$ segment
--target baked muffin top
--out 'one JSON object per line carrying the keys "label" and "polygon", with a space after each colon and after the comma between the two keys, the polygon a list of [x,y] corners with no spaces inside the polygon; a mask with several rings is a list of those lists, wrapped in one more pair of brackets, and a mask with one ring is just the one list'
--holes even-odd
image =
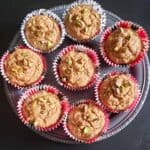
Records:
{"label": "baked muffin top", "polygon": [[43,64],[43,60],[42,60],[41,56],[30,50],[26,48],[21,48],[17,47],[13,52],[9,53],[4,62],[4,67],[5,73],[11,82],[20,86],[26,86],[31,85],[39,79],[43,73],[44,68]]}
{"label": "baked muffin top", "polygon": [[82,5],[78,5],[73,7],[68,11],[64,21],[66,29],[68,33],[69,34],[74,38],[80,41],[85,40],[87,40],[93,38],[100,30],[100,22],[101,16],[94,10],[92,6],[83,4]]}
{"label": "baked muffin top", "polygon": [[40,127],[45,128],[55,124],[59,119],[61,114],[61,106],[59,98],[56,94],[51,93],[44,90],[42,90],[36,93],[31,96],[27,97],[24,102],[22,110],[24,115],[26,119],[29,123],[34,125],[36,127]]}
{"label": "baked muffin top", "polygon": [[48,51],[54,47],[59,43],[61,35],[61,31],[59,27],[59,24],[51,17],[44,15],[35,15],[37,16],[33,16],[26,22],[25,29],[25,35],[28,42],[31,46],[37,49],[45,51]]}
{"label": "baked muffin top", "polygon": [[89,104],[80,104],[72,109],[71,110],[68,115],[67,124],[68,129],[71,134],[75,137],[81,140],[88,140],[93,138],[100,134],[100,133],[103,129],[105,125],[105,118],[104,114],[99,107],[92,103],[87,103]]}
{"label": "baked muffin top", "polygon": [[110,33],[110,34],[107,39],[104,43],[104,47],[106,54],[109,59],[115,63],[120,64],[127,64],[133,62],[139,55],[141,51],[143,46],[140,38],[136,32],[136,31],[130,28],[125,28],[119,27]]}
{"label": "baked muffin top", "polygon": [[91,59],[85,52],[79,51],[75,48],[74,49],[66,53],[61,59],[59,66],[59,74],[62,81],[63,82],[69,86],[76,88],[78,88],[86,86],[91,80],[92,79],[95,72],[95,67]]}
{"label": "baked muffin top", "polygon": [[113,110],[120,111],[125,109],[131,105],[135,99],[135,98],[137,95],[137,90],[138,90],[136,86],[134,81],[131,79],[130,75],[121,73],[123,74],[118,74],[106,77],[100,84],[99,89],[98,89],[100,101],[107,107]]}

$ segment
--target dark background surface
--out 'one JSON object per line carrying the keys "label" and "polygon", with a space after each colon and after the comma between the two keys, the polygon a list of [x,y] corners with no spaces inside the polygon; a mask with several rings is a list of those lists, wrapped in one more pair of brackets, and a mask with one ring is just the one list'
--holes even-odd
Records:
{"label": "dark background surface", "polygon": [[[90,145],[70,145],[62,144],[50,141],[41,137],[33,132],[23,125],[15,115],[9,105],[7,101],[5,93],[3,87],[3,81],[1,76],[0,78],[0,150],[13,150],[11,149],[20,150],[46,150],[50,149],[53,150],[57,150],[61,149],[63,150],[67,149],[76,150],[76,149],[89,150],[91,149],[96,150],[100,149],[107,150],[111,149],[114,150],[150,150],[150,104],[150,94],[148,95],[147,100],[143,108],[139,114],[133,122],[120,133],[104,141],[100,142]],[[71,0],[1,0],[0,7],[0,56],[7,49],[14,35],[17,31],[20,26],[21,21],[26,13],[38,8],[49,8],[58,5],[62,4],[66,4],[72,2]],[[104,8],[117,14],[124,19],[131,20],[140,24],[147,30],[150,36],[150,0],[98,0]]]}

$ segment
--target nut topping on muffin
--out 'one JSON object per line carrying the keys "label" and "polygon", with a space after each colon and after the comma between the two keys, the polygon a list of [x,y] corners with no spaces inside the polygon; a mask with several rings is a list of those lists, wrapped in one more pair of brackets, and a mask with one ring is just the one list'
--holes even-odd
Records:
{"label": "nut topping on muffin", "polygon": [[55,124],[58,120],[61,114],[61,105],[58,96],[54,94],[50,93],[47,92],[43,90],[44,91],[39,91],[39,92],[34,94],[26,99],[24,102],[23,109],[22,107],[23,113],[27,121],[31,124],[32,124],[37,127],[43,127],[41,128],[49,127],[51,125]]}
{"label": "nut topping on muffin", "polygon": [[65,23],[66,29],[68,33],[69,34],[74,38],[80,41],[84,40],[88,40],[94,37],[100,30],[100,21],[101,17],[92,7],[92,6],[84,4],[80,4],[82,5],[78,5],[72,8],[68,11],[66,16],[65,17]]}
{"label": "nut topping on muffin", "polygon": [[98,93],[99,99],[105,107],[109,109],[111,111],[116,112],[120,111],[125,110],[128,108],[136,101],[139,94],[138,88],[135,82],[130,75],[123,73],[116,73],[116,74],[108,76],[101,81],[99,86],[98,89]]}
{"label": "nut topping on muffin", "polygon": [[63,82],[64,82],[70,85],[70,86],[77,87],[83,87],[87,85],[89,83],[95,72],[95,68],[92,61],[91,60],[86,53],[79,51],[78,51],[75,49],[74,49],[64,55],[61,59],[59,66],[59,70],[60,76]]}
{"label": "nut topping on muffin", "polygon": [[101,134],[107,123],[105,114],[104,113],[99,106],[94,103],[95,102],[90,101],[87,103],[83,103],[76,105],[72,108],[71,109],[68,114],[67,121],[66,119],[67,128],[71,135],[72,135],[79,140],[86,141],[94,140],[97,136]]}
{"label": "nut topping on muffin", "polygon": [[20,48],[19,46],[17,47],[16,47],[14,51],[10,52],[4,60],[3,64],[4,72],[6,76],[10,82],[11,83],[16,86],[22,87],[29,86],[36,84],[36,82],[38,82],[43,75],[45,68],[42,56],[34,52],[27,48]]}
{"label": "nut topping on muffin", "polygon": [[48,51],[49,50],[57,45],[59,41],[61,36],[61,32],[59,26],[59,24],[51,17],[44,15],[39,15],[35,16],[32,16],[27,22],[25,26],[25,35],[27,39],[27,40],[32,46],[36,48],[44,51]]}

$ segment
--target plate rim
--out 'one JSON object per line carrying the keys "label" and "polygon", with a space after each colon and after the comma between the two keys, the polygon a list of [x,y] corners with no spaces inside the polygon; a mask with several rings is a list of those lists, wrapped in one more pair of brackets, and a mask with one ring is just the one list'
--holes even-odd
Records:
{"label": "plate rim", "polygon": [[[147,80],[146,84],[144,88],[146,88],[144,92],[144,95],[142,99],[142,102],[139,106],[138,104],[138,109],[134,110],[134,112],[131,118],[128,118],[125,124],[122,125],[122,126],[115,130],[110,133],[112,134],[107,135],[102,138],[101,138],[97,141],[95,142],[99,142],[103,140],[111,137],[115,135],[121,131],[125,128],[136,118],[138,114],[141,110],[147,98],[148,93],[149,89],[150,81],[150,69],[149,60],[147,55],[147,53],[145,57],[143,62],[142,60],[143,67],[144,66],[147,70],[146,74],[145,72],[147,79]],[[34,129],[32,129],[28,127],[31,131],[33,131],[38,134],[40,135],[40,136],[53,141],[67,144],[80,144],[79,142],[73,141],[66,141],[65,139],[61,139],[56,137],[53,137],[50,135],[45,134],[38,131]],[[8,101],[10,105],[11,106],[14,113],[18,116],[14,109],[14,107],[12,103],[11,104],[10,99],[11,99],[7,91],[7,84],[3,79],[4,85],[5,93]],[[49,10],[54,11],[61,9],[65,9],[70,5],[68,4],[66,5],[61,5],[55,6],[51,8],[49,8]],[[17,32],[11,41],[9,45],[9,48],[12,47],[12,46],[14,42],[18,37],[20,31],[17,31]],[[104,9],[105,12],[111,16],[115,17],[118,20],[122,20],[121,18],[112,12],[109,11]],[[145,66],[144,64],[145,61]]]}

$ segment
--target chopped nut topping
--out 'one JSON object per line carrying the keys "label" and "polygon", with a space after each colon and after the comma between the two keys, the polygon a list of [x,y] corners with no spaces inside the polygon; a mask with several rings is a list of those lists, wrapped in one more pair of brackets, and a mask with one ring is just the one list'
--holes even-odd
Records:
{"label": "chopped nut topping", "polygon": [[68,14],[68,21],[71,22],[72,22],[72,17],[74,17],[70,14],[69,16]]}
{"label": "chopped nut topping", "polygon": [[[85,140],[90,139],[96,136],[100,133],[104,126],[105,122],[104,114],[103,113],[98,107],[91,103],[87,104],[79,104],[78,106],[74,107],[68,115],[68,120],[67,124],[68,128],[71,133],[72,134],[76,137],[80,139],[81,139]],[[89,117],[92,117],[91,121],[90,119],[89,121]]]}
{"label": "chopped nut topping", "polygon": [[68,58],[67,57],[66,62],[68,65],[72,65],[72,60]]}
{"label": "chopped nut topping", "polygon": [[99,30],[100,32],[100,15],[94,10],[92,6],[86,5],[81,5],[74,7],[70,9],[66,17],[65,22],[67,32],[72,36],[80,40],[83,40],[88,39],[94,36],[95,36],[96,32],[97,34]]}
{"label": "chopped nut topping", "polygon": [[47,127],[55,123],[56,123],[59,118],[61,114],[61,107],[58,96],[53,94],[52,94],[45,91],[39,91],[39,92],[31,96],[25,100],[25,102],[23,110],[24,110],[24,114],[26,117],[29,123],[32,124],[37,127]]}
{"label": "chopped nut topping", "polygon": [[126,28],[119,28],[119,27],[111,33],[110,34],[104,44],[105,49],[107,54],[107,57],[109,57],[109,59],[115,63],[120,64],[127,64],[132,62],[136,59],[140,52],[143,46],[140,38],[136,32],[134,30]]}
{"label": "chopped nut topping", "polygon": [[25,86],[29,85],[33,83],[38,80],[43,72],[43,63],[41,57],[35,53],[27,49],[23,49],[15,48],[17,49],[12,52],[14,53],[9,54],[5,64],[6,72],[7,75],[10,80],[11,81],[16,84],[20,86]]}
{"label": "chopped nut topping", "polygon": [[49,17],[45,15],[36,15],[38,16],[34,16],[30,18],[26,24],[25,29],[25,35],[27,39],[27,40],[32,46],[36,48],[44,51],[45,50],[49,50],[49,49],[54,47],[59,41],[60,40],[60,36],[61,32],[58,23],[51,17]]}
{"label": "chopped nut topping", "polygon": [[121,79],[116,79],[115,84],[118,88],[119,87],[122,85],[123,80]]}
{"label": "chopped nut topping", "polygon": [[[107,106],[108,104],[108,107],[119,111],[120,110],[122,110],[129,106],[135,99],[136,94],[137,90],[135,84],[128,75],[124,74],[117,74],[119,75],[114,75],[106,78],[101,84],[99,91],[100,98],[104,104],[105,105]],[[111,94],[110,92],[111,90]]]}
{"label": "chopped nut topping", "polygon": [[52,41],[48,41],[47,45],[49,49],[50,48],[53,46],[53,45]]}
{"label": "chopped nut topping", "polygon": [[84,26],[84,22],[80,20],[77,20],[74,22],[77,27],[83,28]]}
{"label": "chopped nut topping", "polygon": [[71,86],[80,87],[84,86],[89,83],[95,71],[95,69],[91,60],[84,52],[76,51],[77,50],[73,50],[69,52],[62,57],[61,60],[59,67],[59,70],[61,79],[65,78],[63,77],[67,78],[67,82],[66,83]]}
{"label": "chopped nut topping", "polygon": [[88,135],[90,132],[90,128],[88,127],[84,127],[83,131],[83,135],[84,134]]}

